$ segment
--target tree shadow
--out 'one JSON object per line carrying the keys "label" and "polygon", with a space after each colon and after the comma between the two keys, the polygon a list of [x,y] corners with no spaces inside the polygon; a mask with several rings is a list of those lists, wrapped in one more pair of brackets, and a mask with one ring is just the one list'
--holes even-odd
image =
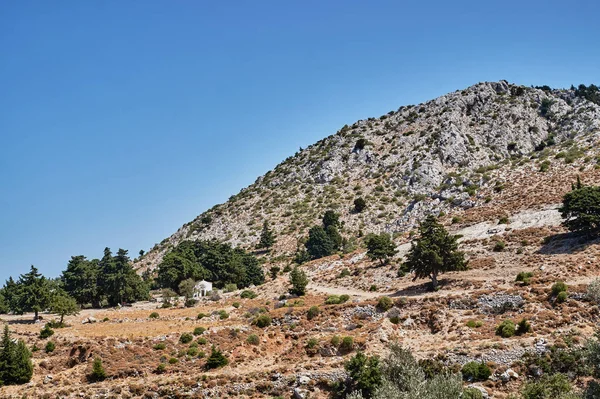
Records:
{"label": "tree shadow", "polygon": [[578,232],[570,232],[566,233],[559,233],[545,238],[542,246],[536,253],[545,255],[566,254],[571,254],[585,250],[586,247],[592,244],[600,243],[600,237]]}
{"label": "tree shadow", "polygon": [[[404,296],[413,297],[428,293],[434,292],[431,288],[431,282],[425,282],[423,283],[417,284],[409,286],[394,293],[389,295],[391,297],[399,297]],[[449,279],[441,279],[437,281],[440,288],[449,283]]]}

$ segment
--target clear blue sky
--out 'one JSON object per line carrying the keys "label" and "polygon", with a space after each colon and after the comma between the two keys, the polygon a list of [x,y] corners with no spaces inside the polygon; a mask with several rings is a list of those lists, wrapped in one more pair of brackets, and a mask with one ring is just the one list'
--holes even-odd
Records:
{"label": "clear blue sky", "polygon": [[132,255],[149,248],[214,204],[222,202],[294,152],[358,119],[380,115],[401,105],[421,102],[480,81],[506,79],[520,84],[562,87],[580,83],[600,83],[600,54],[598,50],[600,6],[597,1],[366,1],[362,0],[314,1],[22,1],[0,2],[0,280],[25,272],[32,263],[48,276],[58,276],[72,254],[100,257],[105,246],[129,249]]}

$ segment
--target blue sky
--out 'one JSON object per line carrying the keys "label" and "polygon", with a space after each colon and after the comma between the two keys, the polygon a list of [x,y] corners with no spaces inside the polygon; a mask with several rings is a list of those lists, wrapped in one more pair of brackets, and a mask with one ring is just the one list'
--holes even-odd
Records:
{"label": "blue sky", "polygon": [[401,105],[417,103],[478,82],[504,79],[521,84],[566,87],[580,83],[600,83],[600,54],[598,50],[600,5],[595,1],[429,1],[413,2],[352,0],[320,1],[29,1],[0,1],[0,280],[25,272],[33,263],[47,276],[58,276],[72,254],[100,257],[104,247],[129,249],[131,254],[148,249],[208,208],[227,199],[288,156],[357,119],[378,116]]}

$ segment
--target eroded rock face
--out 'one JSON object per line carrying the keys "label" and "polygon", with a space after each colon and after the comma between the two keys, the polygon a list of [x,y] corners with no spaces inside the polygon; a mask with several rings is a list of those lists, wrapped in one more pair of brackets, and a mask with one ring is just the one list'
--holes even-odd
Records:
{"label": "eroded rock face", "polygon": [[[401,232],[411,229],[426,215],[448,210],[452,207],[469,208],[484,200],[477,195],[477,189],[489,185],[486,170],[505,161],[518,159],[551,141],[558,143],[600,130],[600,107],[579,97],[571,90],[544,91],[500,81],[480,83],[461,91],[457,91],[416,106],[404,106],[381,117],[360,120],[290,157],[224,204],[218,205],[182,227],[174,234],[157,245],[136,264],[142,270],[155,268],[169,249],[186,239],[197,240],[215,238],[239,246],[253,247],[258,241],[260,226],[254,221],[268,218],[279,237],[275,252],[294,250],[297,232],[282,231],[303,220],[317,221],[325,210],[334,207],[341,213],[346,230]],[[358,191],[362,197],[373,196],[379,203],[368,205],[358,219],[352,212],[352,200]]]}

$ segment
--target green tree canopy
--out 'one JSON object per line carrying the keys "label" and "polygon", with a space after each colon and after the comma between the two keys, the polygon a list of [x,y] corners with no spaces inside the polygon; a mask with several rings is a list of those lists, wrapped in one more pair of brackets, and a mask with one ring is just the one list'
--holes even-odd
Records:
{"label": "green tree canopy", "polygon": [[33,374],[33,365],[31,361],[31,353],[24,343],[20,340],[15,343],[10,337],[10,332],[7,324],[5,327],[1,343],[0,354],[0,385],[5,384],[5,385],[22,384],[29,382]]}
{"label": "green tree canopy", "polygon": [[209,241],[185,241],[181,243],[165,256],[158,268],[157,281],[160,287],[178,290],[180,282],[190,278],[195,281],[201,279],[212,280],[217,287],[222,287],[226,284],[234,283],[239,288],[243,288],[264,283],[264,273],[256,257],[239,248],[233,248],[228,244],[213,240]]}
{"label": "green tree canopy", "polygon": [[128,250],[119,249],[116,256],[113,256],[109,248],[105,248],[103,257],[98,264],[101,270],[100,282],[102,290],[105,294],[108,302],[110,306],[115,306],[119,304],[135,302],[135,301],[147,299],[149,294],[149,288],[131,266],[129,258],[127,254]]}
{"label": "green tree canopy", "polygon": [[327,210],[324,214],[322,221],[323,224],[323,228],[326,229],[330,226],[333,226],[337,228],[340,226],[339,215],[340,214],[338,214],[332,210]]}
{"label": "green tree canopy", "polygon": [[323,227],[319,226],[313,226],[309,231],[309,235],[308,239],[305,244],[306,249],[311,257],[312,259],[316,259],[328,256],[334,253],[335,249],[334,243]]}
{"label": "green tree canopy", "polygon": [[559,210],[562,217],[566,219],[563,223],[570,231],[579,231],[591,234],[597,234],[600,230],[600,187],[594,186],[583,186],[578,178],[577,184],[573,186],[573,190],[564,196],[562,206]]}
{"label": "green tree canopy", "polygon": [[368,249],[367,254],[371,259],[377,259],[383,264],[387,263],[390,257],[394,256],[397,253],[396,246],[392,240],[390,235],[386,233],[382,233],[378,235],[376,234],[370,234],[364,239]]}
{"label": "green tree canopy", "polygon": [[91,304],[96,308],[100,307],[102,296],[102,291],[99,282],[100,269],[98,259],[89,260],[84,256],[81,255],[77,256],[72,256],[70,261],[68,262],[66,270],[62,274],[61,278],[65,291],[71,296],[80,304]]}
{"label": "green tree canopy", "polygon": [[19,280],[14,286],[10,288],[12,297],[9,302],[9,307],[14,313],[21,314],[28,312],[34,312],[34,319],[37,320],[39,312],[48,308],[50,303],[51,295],[48,281],[44,276],[39,273],[37,268],[32,265],[29,272],[20,276]]}
{"label": "green tree canopy", "polygon": [[300,296],[304,295],[306,292],[306,288],[308,284],[308,279],[304,271],[303,271],[297,266],[295,266],[290,273],[290,282],[292,286],[289,293]]}
{"label": "green tree canopy", "polygon": [[63,325],[64,317],[70,315],[75,315],[79,313],[79,307],[75,299],[71,297],[65,292],[61,290],[57,293],[54,293],[50,304],[50,310],[54,313],[60,316],[60,324]]}
{"label": "green tree canopy", "polygon": [[443,272],[465,270],[467,266],[467,261],[465,260],[464,253],[458,250],[458,245],[456,236],[450,235],[444,227],[437,221],[435,217],[430,215],[421,224],[419,228],[419,234],[416,240],[412,244],[403,267],[415,273],[415,278],[430,278],[432,282],[432,288],[436,290],[438,282],[438,275]]}
{"label": "green tree canopy", "polygon": [[366,210],[366,201],[361,197],[354,199],[354,210],[358,213],[362,212],[365,208]]}

